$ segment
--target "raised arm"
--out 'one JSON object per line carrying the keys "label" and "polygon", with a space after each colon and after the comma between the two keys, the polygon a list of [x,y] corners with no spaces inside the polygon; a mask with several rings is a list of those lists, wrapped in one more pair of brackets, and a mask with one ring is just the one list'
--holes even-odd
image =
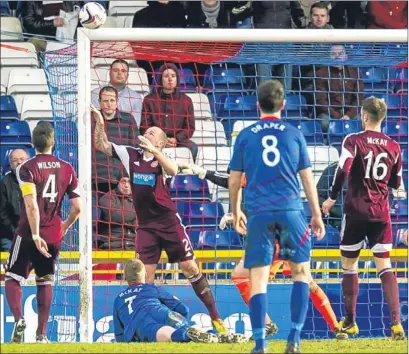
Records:
{"label": "raised arm", "polygon": [[104,120],[101,114],[101,112],[91,105],[91,113],[95,120],[95,132],[94,136],[95,142],[95,148],[100,151],[111,157],[112,155],[112,145],[110,141],[109,143],[105,129]]}

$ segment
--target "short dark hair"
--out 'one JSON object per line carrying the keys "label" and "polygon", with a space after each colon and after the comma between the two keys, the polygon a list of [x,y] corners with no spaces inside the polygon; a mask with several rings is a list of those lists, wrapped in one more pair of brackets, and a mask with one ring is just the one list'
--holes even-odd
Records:
{"label": "short dark hair", "polygon": [[262,83],[258,88],[257,92],[258,98],[258,102],[261,110],[265,113],[274,113],[280,111],[284,101],[284,88],[282,84],[279,80],[267,80]]}
{"label": "short dark hair", "polygon": [[112,69],[112,68],[116,63],[120,63],[125,65],[127,67],[128,73],[129,71],[129,64],[126,60],[122,59],[117,59],[113,61],[110,66],[110,69]]}
{"label": "short dark hair", "polygon": [[32,133],[32,142],[35,148],[38,152],[43,153],[49,149],[54,143],[54,131],[53,127],[50,123],[46,122],[39,122],[34,129]]}
{"label": "short dark hair", "polygon": [[315,8],[322,9],[326,9],[328,14],[329,12],[329,8],[328,10],[329,2],[327,1],[318,1],[311,6],[310,11],[310,16],[313,12],[314,7]]}
{"label": "short dark hair", "polygon": [[99,100],[101,100],[101,95],[105,92],[114,92],[117,99],[118,99],[118,92],[116,88],[112,86],[108,85],[103,87],[102,87],[99,92]]}
{"label": "short dark hair", "polygon": [[375,123],[379,123],[383,121],[386,115],[387,110],[387,106],[384,100],[382,99],[377,98],[373,96],[370,96],[363,101],[362,107],[363,111],[369,115],[371,121]]}

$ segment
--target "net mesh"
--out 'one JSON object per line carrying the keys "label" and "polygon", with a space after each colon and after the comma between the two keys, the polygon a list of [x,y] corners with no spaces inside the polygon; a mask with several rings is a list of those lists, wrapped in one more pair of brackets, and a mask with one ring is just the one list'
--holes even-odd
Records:
{"label": "net mesh", "polygon": [[[132,91],[120,90],[119,95],[119,108],[126,113],[121,121],[107,124],[108,137],[117,144],[127,144],[135,138],[127,133],[136,129],[135,124],[144,131],[158,116],[149,117],[144,98],[149,94],[151,110],[160,103],[159,89],[164,87],[157,69],[165,63],[175,63],[180,73],[179,89],[191,99],[192,107],[186,97],[170,97],[173,119],[188,119],[193,113],[195,126],[164,127],[171,134],[187,137],[177,148],[167,147],[166,152],[179,162],[193,162],[205,169],[226,172],[235,138],[240,130],[258,119],[256,88],[263,80],[271,77],[280,79],[286,87],[286,107],[282,116],[303,131],[306,138],[319,191],[325,199],[333,177],[322,173],[330,166],[338,161],[341,141],[345,135],[361,129],[358,117],[362,98],[372,95],[383,97],[389,105],[384,130],[401,144],[404,158],[404,182],[407,183],[407,65],[398,66],[407,61],[407,45],[399,43],[345,43],[333,45],[310,43],[305,44],[148,42],[93,42],[90,67],[92,80],[92,101],[98,105],[99,90],[110,82],[110,65],[116,59],[128,60],[129,68],[128,86]],[[247,310],[231,281],[231,272],[240,259],[243,241],[232,229],[221,231],[218,226],[223,214],[228,211],[228,190],[196,176],[175,176],[170,183],[170,192],[196,251],[200,268],[212,281],[212,286],[221,315],[229,329],[251,335],[251,327]],[[112,339],[112,303],[117,291],[116,285],[124,286],[121,278],[122,260],[132,255],[134,232],[136,222],[132,204],[121,191],[122,177],[127,177],[119,163],[97,155],[93,148],[93,213],[87,217],[93,224],[93,249],[107,251],[93,268],[94,290],[94,318],[96,322],[95,341],[108,341]],[[42,61],[50,89],[54,116],[57,155],[78,167],[77,118],[77,80],[78,72],[76,50],[75,46],[43,54]],[[52,313],[65,314],[54,317],[53,325],[49,326],[49,338],[64,341],[76,340],[79,318],[76,255],[67,252],[60,260],[58,278]],[[314,246],[312,267],[314,278],[327,294],[338,318],[343,313],[342,296],[339,285],[342,275],[340,263],[328,257],[338,244],[342,213],[338,204],[339,211],[327,220],[327,238]],[[378,336],[388,334],[389,321],[373,261],[361,261],[359,265],[360,289],[357,314],[362,336]],[[211,328],[210,320],[194,295],[185,289],[186,280],[178,266],[160,262],[155,280],[172,286],[167,289],[181,297],[193,310],[193,319],[205,328]],[[290,320],[287,312],[274,317],[275,310],[289,305],[289,275],[281,268],[276,271],[271,283],[277,296],[270,298],[271,315],[281,328],[277,338],[287,338]],[[391,213],[394,227],[395,247],[399,247],[399,238],[407,222],[406,191],[392,193]],[[310,306],[303,336],[310,339],[331,337],[328,327],[317,310]],[[393,262],[399,278],[402,307],[407,301],[407,263]],[[65,239],[64,252],[78,251],[78,230],[76,226]],[[334,73],[327,66],[344,66],[344,70]],[[350,115],[351,120],[339,120],[346,114]]]}

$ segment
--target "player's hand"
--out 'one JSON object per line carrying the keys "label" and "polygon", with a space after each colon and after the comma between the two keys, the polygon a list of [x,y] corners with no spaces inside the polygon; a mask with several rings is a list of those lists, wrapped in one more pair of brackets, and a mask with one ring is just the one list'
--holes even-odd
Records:
{"label": "player's hand", "polygon": [[402,242],[407,246],[408,246],[408,230],[406,229],[403,233],[401,239]]}
{"label": "player's hand", "polygon": [[41,254],[47,258],[51,258],[51,254],[48,253],[48,246],[45,240],[43,239],[39,236],[38,235],[36,236],[33,235],[33,240],[38,250]]}
{"label": "player's hand", "polygon": [[202,180],[205,176],[207,171],[204,169],[194,164],[180,163],[178,163],[178,167],[182,174],[187,175],[198,175]]}
{"label": "player's hand", "polygon": [[94,118],[96,123],[99,124],[104,125],[104,118],[103,118],[101,113],[95,106],[91,104],[90,106],[91,110],[91,113],[93,117]]}
{"label": "player's hand", "polygon": [[242,235],[246,235],[247,233],[247,229],[246,225],[247,223],[247,219],[245,215],[241,210],[238,215],[233,215],[233,226],[236,231],[240,234]]}
{"label": "player's hand", "polygon": [[326,216],[328,216],[331,208],[335,205],[336,201],[334,201],[328,198],[323,204],[322,207],[323,214]]}
{"label": "player's hand", "polygon": [[347,115],[343,115],[345,116],[341,117],[341,120],[350,120],[350,117]]}
{"label": "player's hand", "polygon": [[319,240],[321,240],[325,235],[325,226],[321,217],[322,216],[313,216],[311,219],[311,226],[314,236]]}
{"label": "player's hand", "polygon": [[61,226],[62,236],[65,236],[66,232],[67,234],[68,228],[66,225],[66,222],[62,222]]}
{"label": "player's hand", "polygon": [[231,213],[226,213],[221,220],[219,224],[219,228],[222,230],[224,230],[228,224],[232,224],[233,222],[233,214]]}
{"label": "player's hand", "polygon": [[166,147],[175,147],[177,146],[177,142],[176,138],[168,138],[167,142]]}
{"label": "player's hand", "polygon": [[159,151],[149,140],[149,139],[143,136],[139,136],[138,138],[140,142],[140,147],[146,151],[147,151],[155,155],[159,153]]}
{"label": "player's hand", "polygon": [[64,19],[61,17],[56,17],[55,19],[54,17],[53,23],[54,27],[60,27],[64,26]]}

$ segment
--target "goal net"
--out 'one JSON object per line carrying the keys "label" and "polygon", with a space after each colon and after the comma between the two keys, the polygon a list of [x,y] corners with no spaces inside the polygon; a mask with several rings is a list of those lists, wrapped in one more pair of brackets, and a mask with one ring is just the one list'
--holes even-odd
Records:
{"label": "goal net", "polygon": [[[118,144],[135,144],[135,137],[152,125],[160,126],[171,139],[166,151],[175,160],[182,163],[194,163],[204,170],[226,173],[235,139],[240,130],[258,120],[256,90],[263,80],[277,78],[284,83],[286,98],[283,119],[298,127],[305,136],[321,198],[327,198],[335,163],[339,160],[340,145],[346,135],[360,130],[360,104],[365,97],[373,95],[384,98],[388,105],[387,118],[383,126],[384,131],[400,143],[404,159],[404,187],[391,193],[391,215],[394,227],[393,266],[399,278],[402,317],[407,319],[407,251],[401,247],[400,236],[407,224],[407,95],[407,38],[400,31],[372,32],[370,38],[346,31],[314,30],[309,31],[258,31],[236,30],[223,32],[203,31],[156,30],[142,31],[137,29],[92,31],[79,29],[77,45],[42,54],[42,61],[50,89],[53,109],[57,155],[73,164],[79,175],[85,211],[76,227],[66,237],[59,263],[58,278],[48,336],[53,341],[111,341],[113,337],[112,308],[114,298],[125,285],[121,273],[125,261],[134,256],[134,241],[137,222],[127,190],[127,175],[118,160],[105,158],[93,148],[93,125],[89,108],[92,102],[107,115],[106,128],[109,139]],[[170,192],[192,243],[201,270],[210,280],[220,314],[229,330],[252,335],[247,308],[231,280],[231,273],[243,254],[244,240],[229,227],[221,231],[219,224],[224,214],[229,211],[228,191],[203,178],[199,176],[179,175],[170,180]],[[327,294],[338,318],[343,312],[341,281],[342,273],[338,249],[343,196],[327,221],[327,235],[324,240],[314,243],[312,254],[312,276]],[[389,336],[389,317],[370,251],[365,248],[359,266],[360,288],[357,313],[361,336]],[[163,254],[154,280],[189,305],[192,321],[207,329],[211,327],[210,318],[178,266],[169,264]],[[275,270],[269,286],[269,314],[280,330],[275,338],[285,339],[290,328],[289,308],[290,278],[282,264]],[[311,303],[303,333],[304,339],[331,338],[329,327]],[[100,91],[110,85],[117,86],[118,98],[112,103],[101,99]],[[168,94],[172,79],[168,69],[177,75],[176,93]],[[306,218],[310,216],[305,202]],[[118,107],[119,113],[109,115]]]}

